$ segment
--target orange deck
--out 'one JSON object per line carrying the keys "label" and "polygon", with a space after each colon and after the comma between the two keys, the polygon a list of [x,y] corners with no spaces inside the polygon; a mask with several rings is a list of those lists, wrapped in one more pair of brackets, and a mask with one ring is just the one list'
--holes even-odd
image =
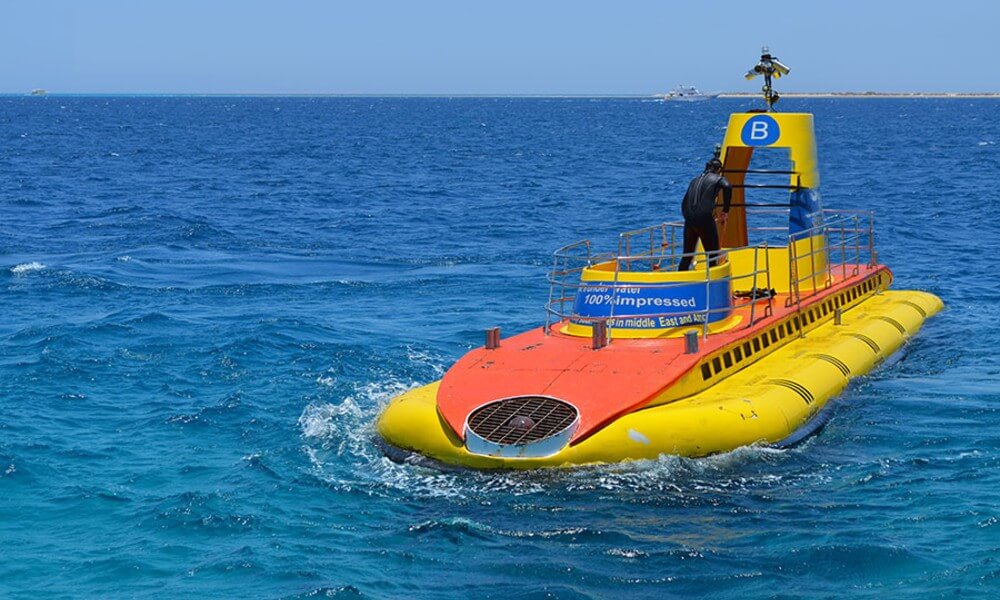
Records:
{"label": "orange deck", "polygon": [[[786,307],[787,294],[778,294],[773,300],[773,315],[761,319],[766,300],[758,300],[757,322],[749,327],[743,324],[701,340],[698,354],[684,354],[684,338],[636,339],[616,339],[608,346],[596,351],[591,348],[591,338],[562,334],[554,327],[548,336],[539,328],[504,339],[498,349],[479,348],[471,351],[457,361],[442,379],[437,398],[439,412],[455,433],[463,439],[466,418],[476,408],[488,402],[507,397],[526,395],[547,395],[570,402],[579,409],[581,422],[571,443],[577,443],[619,416],[639,409],[698,365],[707,355],[753,336],[799,311],[799,306]],[[889,271],[884,265],[873,268],[862,266],[858,275],[845,278],[835,277],[832,286],[801,302],[802,311],[848,288]],[[743,315],[743,323],[749,323],[750,302],[738,300],[733,313]]]}

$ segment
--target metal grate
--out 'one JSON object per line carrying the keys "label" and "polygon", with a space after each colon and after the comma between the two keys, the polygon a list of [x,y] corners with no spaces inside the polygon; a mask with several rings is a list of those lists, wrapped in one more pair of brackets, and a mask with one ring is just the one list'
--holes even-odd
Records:
{"label": "metal grate", "polygon": [[475,434],[493,443],[503,445],[521,445],[539,441],[553,436],[563,431],[576,420],[578,413],[575,407],[565,402],[553,398],[537,396],[524,396],[495,401],[478,408],[469,416],[468,426]]}

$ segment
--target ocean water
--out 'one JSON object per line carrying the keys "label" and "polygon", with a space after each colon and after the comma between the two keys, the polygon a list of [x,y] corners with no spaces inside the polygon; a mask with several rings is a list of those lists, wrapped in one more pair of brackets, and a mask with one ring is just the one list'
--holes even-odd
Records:
{"label": "ocean water", "polygon": [[947,303],[894,362],[855,382],[835,402],[834,416],[823,432],[795,449],[746,448],[721,456],[526,473],[443,472],[388,461],[374,443],[373,420],[391,396],[436,378],[496,324],[508,335],[544,321],[545,272],[554,248],[586,236],[609,249],[618,231],[677,218],[681,193],[722,136],[728,113],[751,105],[740,99],[679,106],[632,99],[551,99],[72,97],[0,98],[0,597],[483,598],[836,598],[1000,597],[1000,283],[995,270],[999,236],[1000,102],[989,100],[782,100],[781,109],[815,112],[826,207],[875,209],[879,255],[896,272],[895,288],[932,290]]}

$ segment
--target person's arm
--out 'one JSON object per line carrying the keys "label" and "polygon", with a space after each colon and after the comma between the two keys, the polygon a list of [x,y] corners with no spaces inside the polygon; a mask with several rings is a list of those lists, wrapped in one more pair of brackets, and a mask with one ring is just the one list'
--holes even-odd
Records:
{"label": "person's arm", "polygon": [[725,177],[720,177],[719,184],[723,192],[723,213],[728,213],[730,209],[732,196],[732,186]]}

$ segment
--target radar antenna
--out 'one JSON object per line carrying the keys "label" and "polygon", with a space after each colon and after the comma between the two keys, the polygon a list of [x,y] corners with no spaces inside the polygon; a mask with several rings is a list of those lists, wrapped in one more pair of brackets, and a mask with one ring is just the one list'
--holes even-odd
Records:
{"label": "radar antenna", "polygon": [[764,46],[761,50],[760,62],[751,69],[745,74],[745,78],[749,80],[759,75],[764,75],[764,85],[762,89],[768,112],[773,112],[773,105],[779,100],[779,95],[772,89],[772,77],[778,78],[789,73],[790,69],[779,61],[777,57],[771,55],[768,47]]}

